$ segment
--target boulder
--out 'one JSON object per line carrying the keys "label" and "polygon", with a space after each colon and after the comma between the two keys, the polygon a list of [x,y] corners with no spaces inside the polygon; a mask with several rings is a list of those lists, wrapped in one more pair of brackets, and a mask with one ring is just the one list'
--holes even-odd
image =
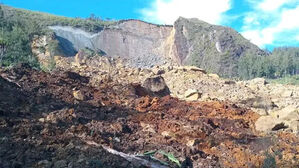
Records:
{"label": "boulder", "polygon": [[223,83],[228,85],[232,85],[236,84],[236,82],[231,80],[227,80]]}
{"label": "boulder", "polygon": [[220,78],[219,75],[215,74],[208,74],[208,76],[215,79],[219,79]]}
{"label": "boulder", "polygon": [[82,50],[81,50],[75,55],[74,60],[75,58],[75,63],[78,67],[79,66],[86,63],[86,59],[85,52]]}
{"label": "boulder", "polygon": [[198,90],[192,89],[188,89],[185,93],[184,95],[186,100],[190,101],[194,101],[198,100],[201,96],[202,94],[197,91]]}
{"label": "boulder", "polygon": [[56,161],[54,164],[54,168],[63,168],[67,167],[67,161],[63,160],[58,160],[60,161]]}
{"label": "boulder", "polygon": [[272,116],[283,120],[292,121],[296,120],[299,121],[299,108],[295,107],[297,106],[291,105],[289,106],[288,106],[280,110],[275,111],[269,114],[273,115]]}
{"label": "boulder", "polygon": [[165,70],[159,68],[155,68],[153,70],[152,68],[152,72],[155,74],[153,75],[161,75],[165,73]]}
{"label": "boulder", "polygon": [[178,69],[183,69],[185,71],[189,71],[200,72],[206,74],[207,72],[203,69],[199,68],[195,66],[185,66]]}
{"label": "boulder", "polygon": [[287,122],[287,124],[292,132],[297,133],[299,132],[299,121],[297,120],[292,120],[294,121]]}
{"label": "boulder", "polygon": [[289,127],[281,120],[272,116],[261,116],[256,122],[255,124],[256,130],[264,132],[276,131],[282,129]]}
{"label": "boulder", "polygon": [[170,91],[168,87],[165,82],[164,78],[161,76],[156,76],[152,77],[146,78],[142,85],[142,87],[146,89],[149,95],[153,96],[157,96],[162,97],[170,94]]}
{"label": "boulder", "polygon": [[267,83],[267,81],[263,78],[257,78],[253,79],[249,81],[251,83],[249,84],[262,85],[266,85]]}
{"label": "boulder", "polygon": [[73,93],[74,98],[77,100],[84,101],[85,99],[85,97],[83,93],[79,90],[74,90]]}
{"label": "boulder", "polygon": [[275,106],[276,108],[276,106],[272,100],[268,98],[260,97],[255,97],[253,98],[249,98],[245,100],[241,101],[241,104],[244,104],[250,107],[258,109],[264,109],[267,113],[270,109],[271,111]]}
{"label": "boulder", "polygon": [[293,95],[293,91],[291,90],[285,90],[281,92],[281,96],[287,98],[288,97],[292,97]]}

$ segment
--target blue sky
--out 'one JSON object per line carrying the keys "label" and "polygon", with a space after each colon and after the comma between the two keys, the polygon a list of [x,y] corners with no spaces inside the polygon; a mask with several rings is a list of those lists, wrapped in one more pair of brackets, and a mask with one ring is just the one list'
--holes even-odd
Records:
{"label": "blue sky", "polygon": [[273,47],[288,46],[295,46],[299,47],[299,0],[0,0],[0,2],[10,6],[38,11],[46,12],[58,15],[73,17],[87,17],[92,13],[103,18],[122,19],[134,18],[160,24],[171,24],[180,16],[191,18],[198,18],[207,22],[220,25],[229,26],[235,29],[252,42],[262,48],[272,49]]}

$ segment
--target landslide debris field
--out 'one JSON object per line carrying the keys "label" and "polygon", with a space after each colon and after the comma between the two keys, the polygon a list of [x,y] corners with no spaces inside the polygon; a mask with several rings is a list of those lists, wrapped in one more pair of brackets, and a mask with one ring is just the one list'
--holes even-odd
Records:
{"label": "landslide debris field", "polygon": [[[253,124],[260,116],[253,111],[239,107],[233,103],[216,101],[204,102],[197,101],[187,102],[170,96],[158,97],[152,97],[142,93],[142,87],[137,84],[124,84],[115,82],[111,80],[102,80],[97,87],[90,86],[88,78],[73,72],[53,72],[52,74],[33,70],[25,66],[21,66],[14,69],[1,71],[0,84],[0,167],[125,167],[190,167],[299,167],[299,139],[294,134],[280,131],[268,134],[263,134],[256,131]],[[174,156],[167,158],[165,153]]]}

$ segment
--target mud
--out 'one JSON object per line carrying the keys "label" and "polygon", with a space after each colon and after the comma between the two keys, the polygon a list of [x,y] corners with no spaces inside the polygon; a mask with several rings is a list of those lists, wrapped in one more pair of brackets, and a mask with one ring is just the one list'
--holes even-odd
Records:
{"label": "mud", "polygon": [[[161,97],[152,97],[148,95],[139,95],[135,85],[126,85],[109,80],[100,82],[96,87],[89,85],[89,79],[72,72],[55,72],[51,74],[33,70],[25,66],[21,66],[14,69],[1,71],[0,84],[0,167],[137,167],[134,164],[117,155],[108,152],[100,145],[128,154],[140,155],[147,151],[159,150],[173,154],[181,163],[183,167],[260,167],[274,164],[278,167],[299,167],[299,139],[294,134],[282,132],[266,135],[257,132],[254,127],[254,122],[258,119],[259,115],[250,110],[241,108],[232,103],[215,101],[211,102],[186,102],[169,96]],[[157,152],[153,157],[167,162],[169,167],[177,167]],[[74,91],[79,91],[85,98],[79,101],[73,96]],[[151,161],[149,157],[143,157]]]}

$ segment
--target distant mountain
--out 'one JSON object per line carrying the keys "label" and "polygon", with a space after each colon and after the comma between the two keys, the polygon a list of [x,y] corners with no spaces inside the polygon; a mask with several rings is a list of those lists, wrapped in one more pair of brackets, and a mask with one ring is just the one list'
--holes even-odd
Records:
{"label": "distant mountain", "polygon": [[227,27],[212,25],[197,19],[186,19],[181,17],[174,23],[175,35],[175,40],[174,42],[177,49],[177,54],[178,60],[181,64],[188,65],[194,65],[202,68],[207,70],[207,71],[219,74],[223,76],[230,77],[237,76],[238,70],[238,60],[245,55],[248,54],[263,56],[267,55],[264,51],[260,49],[255,45],[251,43],[236,31],[234,29]]}
{"label": "distant mountain", "polygon": [[[174,26],[156,25],[137,20],[131,20],[121,21],[114,25],[110,26],[103,30],[93,34],[69,27],[56,26],[50,28],[55,32],[64,48],[73,48],[66,45],[73,44],[75,50],[86,47],[97,50],[102,50],[109,56],[129,59],[130,65],[145,67],[162,64],[169,58],[178,64],[187,65],[194,65],[205,69],[210,72],[217,73],[223,76],[233,77],[238,75],[238,62],[239,58],[247,54],[251,54],[263,56],[267,54],[249,41],[242,37],[239,33],[232,29],[227,27],[211,25],[197,19],[186,19],[181,17],[175,22]],[[72,54],[77,51],[71,51]]]}
{"label": "distant mountain", "polygon": [[[225,77],[236,77],[240,76],[240,71],[245,78],[258,76],[262,76],[265,73],[259,73],[249,74],[252,70],[247,65],[247,60],[242,58],[250,56],[256,60],[270,54],[262,50],[231,28],[209,24],[203,21],[196,19],[188,19],[180,17],[173,25],[157,25],[138,20],[104,21],[94,16],[86,19],[62,17],[38,12],[34,12],[2,6],[3,16],[6,22],[3,26],[9,40],[13,39],[12,37],[29,37],[25,41],[18,43],[18,38],[10,44],[25,44],[29,40],[33,40],[34,35],[41,37],[45,35],[50,36],[59,42],[58,44],[64,56],[74,56],[81,48],[89,48],[93,50],[98,51],[109,57],[115,57],[125,59],[130,66],[137,67],[149,67],[166,64],[193,65],[204,69],[211,73],[216,73]],[[5,65],[17,58],[15,50],[12,48],[7,50],[9,57],[15,56],[15,59],[3,59],[9,61]],[[242,66],[239,66],[239,62],[243,59]],[[26,55],[33,55],[28,50]],[[29,45],[25,47],[19,47],[28,49]],[[45,47],[40,47],[42,52]],[[20,30],[15,31],[17,26]],[[273,71],[271,76],[275,76]]]}

